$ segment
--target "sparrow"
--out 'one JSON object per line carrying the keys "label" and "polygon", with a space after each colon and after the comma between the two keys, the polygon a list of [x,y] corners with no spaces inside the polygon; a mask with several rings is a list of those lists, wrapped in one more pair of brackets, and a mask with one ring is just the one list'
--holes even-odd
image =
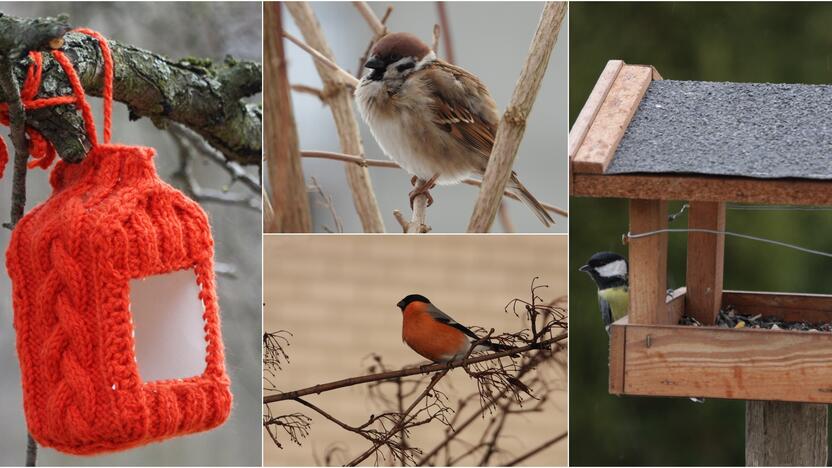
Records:
{"label": "sparrow", "polygon": [[[464,358],[468,355],[474,341],[481,339],[476,334],[466,327],[458,323],[431,303],[426,297],[416,294],[411,294],[399,301],[397,306],[402,312],[403,317],[402,326],[402,339],[409,347],[422,356],[436,363],[445,363]],[[511,347],[496,343],[486,341],[477,344],[471,352],[495,351],[503,351],[511,349]]]}
{"label": "sparrow", "polygon": [[[399,32],[385,35],[372,47],[369,59],[364,65],[369,71],[361,79],[354,93],[360,114],[385,154],[413,176],[412,185],[420,178],[427,182],[409,193],[411,206],[416,195],[427,195],[429,206],[433,200],[428,191],[437,184],[445,185],[457,183],[473,175],[483,177],[492,148],[499,119],[496,105],[487,88],[476,76],[462,68],[439,59],[429,46],[412,34]],[[513,171],[507,187],[548,227],[555,222],[552,217],[518,179]]]}
{"label": "sparrow", "polygon": [[[628,273],[628,264],[626,259],[619,254],[608,252],[598,252],[590,257],[586,264],[580,267],[579,271],[589,274],[598,288],[598,298],[602,321],[609,336],[610,328],[611,324],[627,315],[629,306]],[[700,397],[688,397],[692,401],[698,403],[704,403],[704,399]]]}
{"label": "sparrow", "polygon": [[626,259],[619,254],[608,252],[598,252],[591,257],[586,264],[580,267],[579,271],[589,274],[598,288],[598,298],[602,321],[608,334],[611,324],[628,314],[629,301],[628,282],[628,264]]}

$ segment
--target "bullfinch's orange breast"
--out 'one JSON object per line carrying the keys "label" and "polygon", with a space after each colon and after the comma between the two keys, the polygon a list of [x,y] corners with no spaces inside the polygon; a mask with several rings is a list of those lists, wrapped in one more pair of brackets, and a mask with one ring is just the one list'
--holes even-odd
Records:
{"label": "bullfinch's orange breast", "polygon": [[462,332],[450,326],[437,321],[426,311],[426,304],[418,302],[413,302],[406,307],[403,313],[403,319],[402,338],[412,349],[422,356],[434,362],[442,362],[456,354],[465,351],[469,341]]}

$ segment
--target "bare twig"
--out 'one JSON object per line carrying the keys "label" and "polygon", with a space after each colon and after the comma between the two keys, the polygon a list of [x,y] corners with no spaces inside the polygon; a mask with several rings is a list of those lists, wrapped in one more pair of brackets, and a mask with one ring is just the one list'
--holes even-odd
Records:
{"label": "bare twig", "polygon": [[[429,232],[430,228],[426,222],[427,203],[429,198],[424,194],[420,194],[414,198],[412,216],[411,221],[407,224],[406,234],[420,234]],[[417,179],[414,189],[420,189],[424,187],[427,181],[421,179]]]}
{"label": "bare twig", "polygon": [[543,349],[560,342],[568,339],[568,332],[564,332],[554,337],[529,345],[509,349],[509,350],[485,354],[481,356],[471,357],[467,359],[448,363],[427,365],[413,368],[407,368],[399,370],[350,378],[318,385],[294,391],[264,396],[263,400],[264,404],[293,399],[307,395],[320,393],[351,386],[382,380],[387,380],[398,377],[403,377],[420,374],[427,374],[443,370],[456,368],[481,362],[488,361],[526,352],[535,349]]}
{"label": "bare twig", "polygon": [[393,10],[393,6],[388,6],[383,16],[380,20],[381,24],[385,26],[384,34],[380,35],[373,34],[373,36],[359,60],[357,70],[355,75],[359,79],[364,69],[364,65],[368,59],[373,46],[387,31],[386,28],[386,23],[389,17]]}
{"label": "bare twig", "polygon": [[333,73],[333,80],[339,80],[343,84],[350,87],[355,88],[359,81],[323,54],[297,37],[286,31],[283,31],[283,36],[308,53],[317,63],[322,65]]}
{"label": "bare twig", "polygon": [[508,106],[499,123],[495,137],[495,141],[483,179],[483,183],[468,226],[467,232],[483,233],[489,230],[496,216],[503,193],[510,178],[515,158],[524,133],[527,119],[541,84],[567,8],[565,2],[547,2],[544,6],[540,21],[523,68]]}
{"label": "bare twig", "polygon": [[[336,65],[338,71],[326,66],[318,58],[315,65],[324,84],[324,94],[328,94],[333,90],[328,102],[338,133],[342,151],[347,154],[363,155],[364,152],[354,111],[351,89],[343,84],[348,82],[357,83],[357,79]],[[352,191],[354,205],[361,221],[364,232],[384,232],[384,227],[381,214],[367,169],[353,165],[346,165],[348,183]],[[285,4],[311,48],[334,64],[333,56],[318,22],[309,4],[290,2]]]}
{"label": "bare twig", "polygon": [[[390,160],[374,159],[367,159],[340,153],[321,151],[301,151],[302,157],[326,159],[349,162],[365,167],[394,168],[401,168],[398,164]],[[564,217],[568,217],[568,211],[553,205],[545,203],[540,204],[549,211]],[[461,182],[468,185],[481,187],[482,181],[472,178],[466,178]],[[520,200],[514,193],[505,190],[504,196],[515,200]]]}
{"label": "bare twig", "polygon": [[12,141],[14,149],[13,179],[11,211],[9,223],[4,226],[12,230],[23,215],[26,201],[26,187],[27,161],[29,156],[28,143],[25,134],[26,113],[22,102],[18,85],[14,76],[12,59],[7,52],[0,59],[0,84],[7,99]]}
{"label": "bare twig", "polygon": [[[450,63],[455,63],[455,57],[450,25],[446,8],[446,2],[442,1],[438,1],[436,4],[440,23],[439,24],[441,29],[444,47],[444,53],[446,61]],[[433,50],[436,50],[435,46]]]}
{"label": "bare twig", "polygon": [[551,446],[559,442],[564,439],[568,436],[568,431],[560,434],[545,442],[537,447],[518,457],[505,464],[505,466],[515,466],[519,464]]}
{"label": "bare twig", "polygon": [[511,220],[507,205],[506,205],[505,201],[501,201],[498,213],[498,218],[502,226],[505,233],[515,233],[515,228]]}
{"label": "bare twig", "polygon": [[334,201],[331,196],[325,193],[315,177],[311,177],[312,184],[311,189],[317,193],[321,199],[320,204],[330,212],[334,225],[334,230],[330,230],[324,226],[324,229],[330,232],[343,233],[343,224],[335,209]]}
{"label": "bare twig", "polygon": [[437,51],[438,49],[440,38],[441,33],[441,29],[439,24],[435,24],[433,28],[433,35],[432,50]]}
{"label": "bare twig", "polygon": [[27,434],[27,444],[26,453],[25,466],[30,467],[36,466],[37,462],[38,447],[37,443],[31,435],[32,434]]}
{"label": "bare twig", "polygon": [[275,217],[271,225],[267,227],[270,232],[283,232],[304,233],[312,231],[312,224],[308,196],[299,151],[297,130],[293,114],[287,70],[283,47],[281,6],[280,2],[265,2],[264,7],[264,37],[265,71],[271,79],[267,79],[264,91],[265,116],[264,141],[271,192],[271,200]]}
{"label": "bare twig", "polygon": [[291,90],[299,93],[308,94],[316,97],[323,102],[325,101],[325,97],[322,90],[311,86],[303,85],[299,85],[291,85]]}
{"label": "bare twig", "polygon": [[360,1],[352,2],[356,8],[369,25],[375,37],[380,37],[386,34],[387,30],[383,22],[379,20],[366,2]]}
{"label": "bare twig", "polygon": [[369,449],[346,464],[346,466],[355,466],[364,460],[372,454],[403,427],[409,419],[408,416],[413,410],[423,399],[427,397],[439,381],[451,370],[449,368],[441,371],[433,376],[430,383],[425,389],[411,404],[404,412],[399,415],[399,421],[385,436],[382,440],[377,442]]}

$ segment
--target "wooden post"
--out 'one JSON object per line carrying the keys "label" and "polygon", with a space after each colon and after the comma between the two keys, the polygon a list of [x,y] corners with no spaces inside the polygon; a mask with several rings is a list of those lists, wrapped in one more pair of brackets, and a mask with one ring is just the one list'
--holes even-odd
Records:
{"label": "wooden post", "polygon": [[[631,240],[629,246],[629,324],[662,324],[666,322],[666,307],[667,245],[668,239],[667,232],[646,237]],[[632,199],[629,205],[630,234],[637,234],[667,228],[667,201]]]}
{"label": "wooden post", "polygon": [[826,466],[828,459],[828,410],[826,405],[816,404],[778,402],[771,401],[748,401],[746,409],[746,466]]}
{"label": "wooden post", "polygon": [[[711,233],[695,232],[688,233],[686,284],[687,288],[686,301],[686,311],[704,325],[713,325],[721,306],[722,300],[724,256],[724,235],[716,235]],[[704,229],[724,231],[725,227],[725,202],[690,202],[688,228],[693,229]]]}

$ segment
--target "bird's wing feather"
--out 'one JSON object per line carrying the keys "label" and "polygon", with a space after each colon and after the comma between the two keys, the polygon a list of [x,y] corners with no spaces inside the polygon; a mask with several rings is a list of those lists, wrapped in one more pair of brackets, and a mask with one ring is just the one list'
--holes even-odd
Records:
{"label": "bird's wing feather", "polygon": [[608,335],[609,333],[609,329],[613,321],[613,317],[611,307],[609,303],[603,298],[599,296],[599,303],[601,311],[601,317]]}
{"label": "bird's wing feather", "polygon": [[[433,123],[461,143],[477,149],[482,156],[487,158],[492,148],[499,119],[496,113],[496,105],[485,87],[470,73],[459,67],[438,60],[422,70],[427,76],[426,83],[438,83],[440,86],[429,86],[432,97]],[[466,90],[474,90],[478,96],[475,100]]]}
{"label": "bird's wing feather", "polygon": [[455,328],[462,332],[466,335],[474,339],[479,339],[479,337],[468,328],[456,322],[456,321],[432,304],[428,304],[427,313],[435,320]]}

